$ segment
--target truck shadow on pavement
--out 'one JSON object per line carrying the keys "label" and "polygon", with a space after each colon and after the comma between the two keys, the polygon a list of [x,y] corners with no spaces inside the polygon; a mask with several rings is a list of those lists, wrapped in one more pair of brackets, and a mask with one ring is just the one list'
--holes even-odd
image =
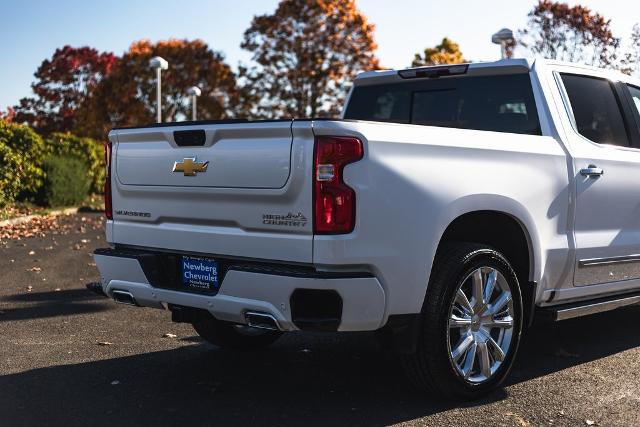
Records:
{"label": "truck shadow on pavement", "polygon": [[[294,334],[284,337],[269,350],[253,353],[235,353],[221,350],[192,337],[184,337],[184,347],[99,361],[40,369],[0,377],[0,417],[6,425],[23,424],[105,425],[109,424],[260,425],[326,425],[337,423],[353,425],[386,425],[414,419],[447,410],[460,405],[439,401],[412,390],[406,381],[394,355],[380,349],[371,334]],[[532,379],[608,356],[640,345],[636,319],[640,314],[640,308],[629,308],[611,313],[536,327],[530,331],[522,345],[509,385]],[[463,405],[476,406],[503,399],[509,395],[507,388],[484,400]]]}
{"label": "truck shadow on pavement", "polygon": [[[26,320],[40,318],[75,315],[100,312],[101,311],[112,309],[113,305],[107,300],[97,295],[90,293],[85,289],[64,289],[66,290],[39,292],[28,292],[1,297],[0,300],[3,304],[2,310],[3,314],[0,317],[0,322],[7,321]],[[7,308],[6,303],[9,303]]]}

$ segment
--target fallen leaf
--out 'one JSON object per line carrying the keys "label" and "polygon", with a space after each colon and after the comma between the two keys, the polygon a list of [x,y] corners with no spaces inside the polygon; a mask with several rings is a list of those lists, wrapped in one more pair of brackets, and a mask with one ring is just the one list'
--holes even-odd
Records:
{"label": "fallen leaf", "polygon": [[43,270],[39,267],[35,266],[31,268],[26,270],[27,271],[36,272],[40,272]]}
{"label": "fallen leaf", "polygon": [[508,412],[504,415],[515,418],[515,421],[522,427],[529,427],[532,425],[531,424],[519,415],[515,413],[509,412]]}
{"label": "fallen leaf", "polygon": [[177,336],[176,334],[170,333],[166,333],[161,337],[166,338],[176,338]]}

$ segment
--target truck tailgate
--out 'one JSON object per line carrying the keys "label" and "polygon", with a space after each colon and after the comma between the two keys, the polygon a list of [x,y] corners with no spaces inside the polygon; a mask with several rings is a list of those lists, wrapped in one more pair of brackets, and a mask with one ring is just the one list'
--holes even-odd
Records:
{"label": "truck tailgate", "polygon": [[109,135],[113,145],[112,178],[113,221],[110,240],[122,245],[237,257],[307,263],[312,261],[312,227],[311,214],[313,137],[311,127],[296,126],[296,138],[292,138],[292,121],[180,125],[116,130]]}

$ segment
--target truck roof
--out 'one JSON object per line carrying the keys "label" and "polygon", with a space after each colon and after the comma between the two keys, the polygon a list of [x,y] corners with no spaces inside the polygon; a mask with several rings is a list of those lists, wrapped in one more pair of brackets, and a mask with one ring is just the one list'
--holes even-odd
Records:
{"label": "truck roof", "polygon": [[423,77],[433,77],[463,75],[489,75],[522,73],[527,72],[533,69],[536,63],[540,63],[552,65],[563,65],[585,70],[598,70],[621,76],[623,75],[615,70],[606,70],[597,67],[576,63],[538,58],[512,58],[493,61],[478,62],[459,64],[427,66],[403,69],[399,70],[381,70],[369,71],[358,74],[353,85],[362,85],[397,82],[408,78]]}
{"label": "truck roof", "polygon": [[407,78],[437,76],[469,74],[477,75],[488,74],[508,74],[522,72],[528,72],[534,64],[535,60],[522,58],[518,59],[509,58],[496,61],[445,65],[441,65],[417,67],[398,70],[393,69],[387,70],[379,70],[369,71],[358,74],[354,82],[355,85],[399,81]]}

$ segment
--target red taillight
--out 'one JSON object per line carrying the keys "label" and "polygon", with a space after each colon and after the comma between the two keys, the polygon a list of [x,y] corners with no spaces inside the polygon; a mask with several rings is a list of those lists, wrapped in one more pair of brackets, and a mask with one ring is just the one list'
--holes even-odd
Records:
{"label": "red taillight", "polygon": [[108,219],[113,219],[112,202],[111,179],[111,150],[112,146],[110,141],[104,144],[104,149],[106,170],[105,177],[104,190],[104,194],[105,214]]}
{"label": "red taillight", "polygon": [[315,139],[314,168],[314,234],[343,234],[351,232],[355,225],[355,191],[344,183],[342,174],[344,166],[361,159],[363,155],[363,148],[362,143],[359,139],[351,137],[336,137],[320,136]]}

